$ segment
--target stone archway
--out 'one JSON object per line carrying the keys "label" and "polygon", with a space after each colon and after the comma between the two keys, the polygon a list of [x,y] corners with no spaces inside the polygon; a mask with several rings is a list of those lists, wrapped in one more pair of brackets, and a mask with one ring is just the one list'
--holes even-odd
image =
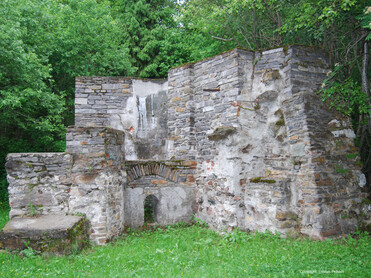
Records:
{"label": "stone archway", "polygon": [[194,173],[197,164],[193,161],[125,161],[127,182],[124,188],[124,213],[125,225],[129,227],[136,228],[143,226],[145,224],[155,223],[161,225],[166,225],[178,222],[189,222],[192,214],[195,214],[194,207],[195,197],[194,188],[195,182]]}

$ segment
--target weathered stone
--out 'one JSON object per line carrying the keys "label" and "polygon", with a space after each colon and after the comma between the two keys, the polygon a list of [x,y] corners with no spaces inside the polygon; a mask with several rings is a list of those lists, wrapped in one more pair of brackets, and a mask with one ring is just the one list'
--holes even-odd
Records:
{"label": "weathered stone", "polygon": [[277,212],[276,215],[276,219],[281,221],[286,220],[296,220],[298,219],[298,215],[296,213],[289,211],[285,212]]}
{"label": "weathered stone", "polygon": [[0,233],[0,248],[11,250],[22,250],[27,248],[31,248],[37,251],[49,253],[68,254],[78,251],[89,245],[88,230],[88,223],[83,217],[77,216],[55,215],[51,214],[37,217],[20,217],[14,218],[7,223]]}
{"label": "weathered stone", "polygon": [[236,133],[236,128],[234,127],[217,127],[212,134],[208,135],[209,140],[213,141],[217,141],[222,140],[235,133]]}

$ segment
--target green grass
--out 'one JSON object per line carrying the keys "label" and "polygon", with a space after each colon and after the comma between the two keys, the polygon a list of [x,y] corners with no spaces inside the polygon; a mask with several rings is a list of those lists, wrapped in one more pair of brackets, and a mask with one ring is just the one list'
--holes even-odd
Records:
{"label": "green grass", "polygon": [[6,208],[2,208],[0,205],[0,231],[3,228],[8,221],[9,219],[9,210]]}
{"label": "green grass", "polygon": [[46,257],[30,255],[22,257],[16,254],[0,253],[0,277],[131,277],[369,277],[371,262],[370,237],[365,234],[358,234],[358,240],[350,237],[340,240],[313,241],[305,239],[282,239],[277,235],[268,233],[248,234],[238,231],[222,236],[215,232],[201,226],[180,227],[172,226],[164,230],[158,229],[154,231],[138,232],[132,231],[127,235],[106,246],[96,246],[79,254],[59,257]]}

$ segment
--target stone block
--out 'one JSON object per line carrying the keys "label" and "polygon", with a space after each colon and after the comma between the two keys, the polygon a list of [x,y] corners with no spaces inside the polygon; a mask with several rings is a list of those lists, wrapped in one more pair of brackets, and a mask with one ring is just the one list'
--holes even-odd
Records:
{"label": "stone block", "polygon": [[79,251],[89,245],[88,232],[88,224],[87,220],[79,216],[55,215],[43,215],[45,216],[33,217],[17,217],[10,220],[5,226],[0,233],[0,248],[13,251],[16,250],[22,250],[27,248],[31,248],[37,251],[45,253],[62,254],[70,254]]}

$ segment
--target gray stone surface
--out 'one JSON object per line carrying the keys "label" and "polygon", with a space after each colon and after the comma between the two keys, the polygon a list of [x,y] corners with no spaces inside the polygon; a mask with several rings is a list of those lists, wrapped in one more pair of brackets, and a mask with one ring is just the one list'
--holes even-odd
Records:
{"label": "gray stone surface", "polygon": [[11,233],[14,235],[25,235],[29,233],[31,237],[32,236],[42,236],[44,232],[48,233],[52,232],[51,236],[55,236],[57,237],[61,234],[65,233],[65,231],[71,229],[77,223],[82,220],[82,216],[60,215],[56,215],[50,214],[48,215],[44,215],[37,217],[16,217],[7,223],[2,230],[3,233]]}
{"label": "gray stone surface", "polygon": [[15,250],[21,250],[27,248],[32,248],[37,251],[66,254],[80,250],[88,245],[88,235],[87,224],[84,218],[79,216],[71,216],[50,214],[34,217],[16,217],[10,220],[5,226],[0,233],[0,246],[2,249]]}

